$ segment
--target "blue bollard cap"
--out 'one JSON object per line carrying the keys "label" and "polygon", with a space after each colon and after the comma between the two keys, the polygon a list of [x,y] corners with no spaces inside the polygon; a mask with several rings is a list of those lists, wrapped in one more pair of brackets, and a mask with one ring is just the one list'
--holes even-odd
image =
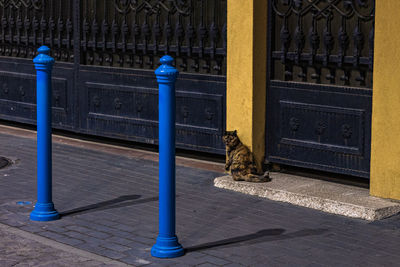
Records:
{"label": "blue bollard cap", "polygon": [[55,60],[50,56],[49,57],[50,49],[46,46],[42,46],[38,49],[39,55],[34,58],[33,61],[35,65],[36,68],[45,69],[50,69],[54,63]]}
{"label": "blue bollard cap", "polygon": [[174,60],[171,56],[167,55],[163,56],[160,60],[161,65],[162,64],[166,64],[167,65],[172,66],[172,64]]}
{"label": "blue bollard cap", "polygon": [[174,60],[175,59],[168,55],[164,55],[160,60],[161,66],[157,68],[155,72],[157,79],[159,83],[170,83],[175,81],[178,74],[178,70],[174,67],[173,68],[172,64]]}
{"label": "blue bollard cap", "polygon": [[38,50],[39,54],[42,54],[49,55],[50,49],[49,47],[45,46],[41,46]]}

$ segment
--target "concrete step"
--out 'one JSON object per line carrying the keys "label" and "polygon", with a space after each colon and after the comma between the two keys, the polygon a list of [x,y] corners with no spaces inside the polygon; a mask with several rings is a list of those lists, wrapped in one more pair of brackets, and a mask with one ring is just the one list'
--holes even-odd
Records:
{"label": "concrete step", "polygon": [[285,202],[330,213],[372,221],[389,217],[400,212],[400,201],[378,198],[369,195],[369,189],[322,180],[282,173],[270,172],[271,181],[264,183],[254,183],[239,181],[234,181],[230,175],[215,178],[214,185],[217,187],[266,198],[271,200]]}

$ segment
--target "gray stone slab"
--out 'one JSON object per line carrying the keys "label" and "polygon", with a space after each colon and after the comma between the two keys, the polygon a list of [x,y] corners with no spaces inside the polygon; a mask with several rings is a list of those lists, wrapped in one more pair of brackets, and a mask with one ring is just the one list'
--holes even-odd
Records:
{"label": "gray stone slab", "polygon": [[359,218],[371,221],[378,220],[392,216],[400,212],[400,201],[386,199],[370,196],[368,189],[355,186],[335,183],[327,181],[308,178],[306,177],[274,172],[270,174],[272,181],[265,183],[253,183],[241,181],[234,181],[230,175],[214,178],[214,184],[216,187],[261,197],[276,201],[286,202],[296,205],[354,218]]}

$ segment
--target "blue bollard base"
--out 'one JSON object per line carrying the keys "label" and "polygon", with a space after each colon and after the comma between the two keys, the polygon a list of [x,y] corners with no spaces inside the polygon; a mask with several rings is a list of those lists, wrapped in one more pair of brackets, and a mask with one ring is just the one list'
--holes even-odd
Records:
{"label": "blue bollard base", "polygon": [[44,212],[37,213],[39,212],[32,211],[30,215],[30,219],[34,221],[51,221],[59,219],[60,217],[59,213],[56,211],[44,213]]}
{"label": "blue bollard base", "polygon": [[59,213],[54,209],[54,204],[52,203],[37,203],[35,206],[34,210],[32,211],[30,215],[30,219],[34,221],[51,221],[59,219],[60,217]]}
{"label": "blue bollard base", "polygon": [[155,246],[154,244],[151,250],[151,254],[153,257],[162,258],[174,258],[182,256],[185,254],[184,248],[180,245],[176,236],[172,237],[168,237],[170,238],[162,237],[158,237]]}

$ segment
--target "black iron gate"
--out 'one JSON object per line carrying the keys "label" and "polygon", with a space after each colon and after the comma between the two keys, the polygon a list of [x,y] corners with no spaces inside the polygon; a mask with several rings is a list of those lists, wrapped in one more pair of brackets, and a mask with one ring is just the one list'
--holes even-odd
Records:
{"label": "black iron gate", "polygon": [[53,127],[72,131],[150,143],[157,143],[158,129],[158,91],[153,71],[157,66],[160,57],[167,53],[176,58],[176,66],[181,72],[177,82],[177,147],[222,154],[225,150],[221,140],[221,135],[225,128],[226,62],[226,0],[69,0],[0,0],[0,118],[15,121],[34,124],[36,120],[36,109],[35,74],[31,59],[36,55],[36,49],[44,44],[49,46],[56,61],[53,73]]}
{"label": "black iron gate", "polygon": [[267,95],[267,161],[352,175],[368,178],[370,162],[372,82],[374,27],[374,0],[269,0],[269,76]]}

